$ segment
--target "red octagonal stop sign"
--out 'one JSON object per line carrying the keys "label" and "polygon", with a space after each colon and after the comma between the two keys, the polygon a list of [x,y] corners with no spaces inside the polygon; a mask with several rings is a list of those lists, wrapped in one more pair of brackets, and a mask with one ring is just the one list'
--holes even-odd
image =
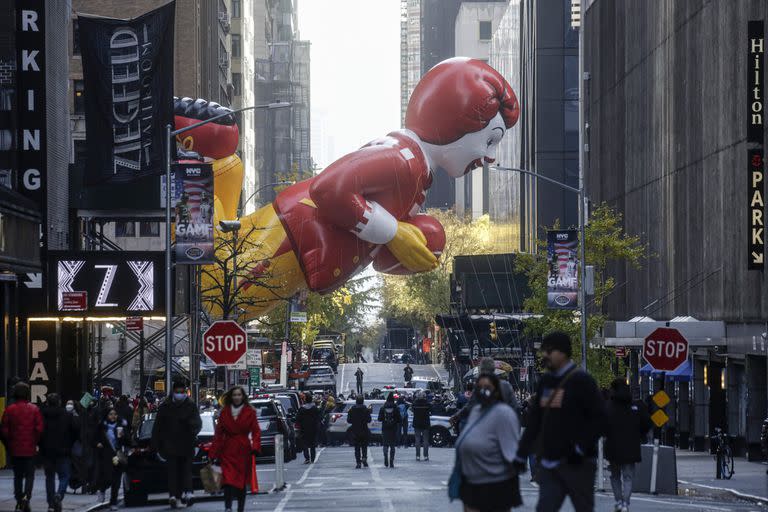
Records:
{"label": "red octagonal stop sign", "polygon": [[646,360],[655,370],[659,371],[670,372],[676,369],[688,359],[688,342],[677,329],[669,328],[658,328],[645,338],[643,345],[643,356]]}
{"label": "red octagonal stop sign", "polygon": [[246,353],[247,345],[246,331],[234,321],[230,320],[221,320],[213,323],[205,332],[203,336],[203,352],[213,363],[220,366],[233,364],[240,360]]}

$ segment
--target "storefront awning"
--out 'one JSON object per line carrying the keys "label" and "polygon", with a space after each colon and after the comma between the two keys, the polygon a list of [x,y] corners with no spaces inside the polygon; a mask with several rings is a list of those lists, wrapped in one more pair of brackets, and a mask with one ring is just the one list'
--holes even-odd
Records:
{"label": "storefront awning", "polygon": [[687,360],[675,370],[666,374],[666,379],[670,381],[677,382],[690,382],[692,375],[692,367],[690,361],[691,360]]}
{"label": "storefront awning", "polygon": [[647,364],[641,368],[640,371],[640,375],[645,376],[651,375],[654,376],[658,376],[664,373],[663,371],[660,371],[653,368],[650,364]]}

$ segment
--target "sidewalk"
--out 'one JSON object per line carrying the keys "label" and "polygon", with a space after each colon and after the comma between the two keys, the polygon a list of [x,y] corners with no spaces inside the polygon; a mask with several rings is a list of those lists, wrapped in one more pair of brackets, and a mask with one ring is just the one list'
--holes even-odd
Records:
{"label": "sidewalk", "polygon": [[[0,512],[13,512],[16,504],[13,494],[13,474],[12,470],[0,470]],[[63,500],[62,505],[64,511],[74,511],[87,512],[102,504],[98,502],[97,495],[81,494],[72,494],[68,493]],[[31,505],[31,509],[35,512],[42,511],[46,511],[48,507],[46,499],[45,482],[44,474],[42,469],[38,469],[35,474],[35,480]]]}
{"label": "sidewalk", "polygon": [[677,450],[677,474],[679,486],[679,495],[703,495],[724,497],[729,495],[755,502],[768,504],[768,476],[766,472],[768,465],[756,462],[747,462],[745,458],[736,458],[734,462],[734,474],[730,480],[723,479],[719,480],[715,478],[715,465],[714,456],[704,452],[692,452]]}

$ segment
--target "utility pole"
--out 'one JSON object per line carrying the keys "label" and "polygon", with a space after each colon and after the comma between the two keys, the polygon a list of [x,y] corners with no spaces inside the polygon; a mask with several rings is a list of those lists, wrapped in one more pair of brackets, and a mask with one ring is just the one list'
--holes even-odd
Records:
{"label": "utility pole", "polygon": [[582,369],[587,370],[587,311],[585,287],[586,281],[586,254],[585,250],[586,244],[587,204],[585,177],[586,179],[586,150],[587,144],[585,131],[587,127],[585,113],[585,85],[589,75],[585,70],[584,61],[584,28],[586,0],[581,0],[579,5],[580,13],[580,22],[578,39],[579,67],[579,188],[580,192],[579,199],[580,252],[580,274],[579,301],[581,317],[581,335]]}

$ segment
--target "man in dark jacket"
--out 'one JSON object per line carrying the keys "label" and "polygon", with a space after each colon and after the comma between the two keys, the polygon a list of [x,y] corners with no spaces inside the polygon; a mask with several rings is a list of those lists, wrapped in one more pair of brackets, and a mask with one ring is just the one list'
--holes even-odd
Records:
{"label": "man in dark jacket", "polygon": [[[47,501],[49,508],[57,512],[61,511],[61,504],[70,481],[72,448],[79,439],[79,426],[74,416],[70,414],[61,406],[59,396],[51,392],[46,399],[46,405],[42,410],[44,422],[44,428],[40,443],[40,454],[42,455],[46,481],[46,487]],[[59,484],[57,490],[55,485],[57,476]]]}
{"label": "man in dark jacket", "polygon": [[645,406],[641,402],[632,403],[630,388],[623,379],[619,378],[611,383],[611,397],[607,410],[605,424],[605,455],[610,464],[611,483],[616,503],[614,508],[618,512],[627,512],[629,506],[636,463],[641,461],[641,446],[652,426],[652,422]]}
{"label": "man in dark jacket", "polygon": [[407,363],[404,369],[404,380],[407,388],[412,379],[414,373],[412,368],[411,368],[409,363]]}
{"label": "man in dark jacket", "polygon": [[14,494],[17,504],[17,510],[24,512],[29,512],[30,508],[29,504],[33,488],[35,467],[34,462],[38,443],[44,428],[42,415],[38,407],[30,402],[31,393],[28,385],[23,382],[19,382],[14,386],[12,394],[14,403],[7,407],[2,418],[2,434],[9,451],[13,467],[14,479]]}
{"label": "man in dark jacket", "polygon": [[368,468],[367,457],[367,451],[370,432],[368,425],[372,420],[370,409],[364,405],[364,397],[361,395],[356,398],[356,403],[349,411],[347,417],[347,421],[350,425],[349,431],[352,437],[355,449],[356,468],[360,470],[361,464]]}
{"label": "man in dark jacket", "polygon": [[318,431],[321,420],[321,412],[315,404],[310,393],[305,393],[304,398],[304,403],[297,412],[296,421],[300,427],[303,452],[305,459],[304,464],[315,463]]}
{"label": "man in dark jacket", "polygon": [[177,382],[173,384],[172,394],[164,400],[158,409],[153,426],[152,437],[152,444],[167,462],[169,495],[169,504],[171,508],[176,508],[180,501],[190,507],[192,503],[192,462],[197,442],[197,436],[203,426],[197,406],[187,395],[186,385],[182,382]]}
{"label": "man in dark jacket", "polygon": [[423,391],[418,391],[412,406],[413,414],[413,422],[416,452],[416,460],[420,461],[421,449],[423,445],[424,457],[425,462],[429,460],[429,439],[431,423],[430,417],[431,413],[431,407],[427,400]]}
{"label": "man in dark jacket", "polygon": [[565,498],[569,496],[576,512],[591,512],[594,508],[594,485],[596,466],[597,441],[601,433],[604,416],[603,401],[595,380],[586,372],[577,368],[571,358],[571,341],[569,336],[562,332],[554,332],[544,337],[541,344],[542,362],[550,371],[542,375],[536,394],[538,399],[530,406],[527,427],[519,444],[515,464],[518,470],[525,470],[525,461],[534,444],[538,442],[538,467],[539,499],[537,505],[537,512],[559,511]]}
{"label": "man in dark jacket", "polygon": [[379,412],[378,420],[381,424],[382,434],[382,442],[385,467],[389,467],[394,468],[394,461],[397,439],[397,433],[401,426],[402,422],[399,410],[394,400],[394,396],[391,392]]}
{"label": "man in dark jacket", "polygon": [[363,380],[364,374],[363,370],[359,367],[358,367],[355,373],[356,381],[356,393],[360,395],[363,395]]}

